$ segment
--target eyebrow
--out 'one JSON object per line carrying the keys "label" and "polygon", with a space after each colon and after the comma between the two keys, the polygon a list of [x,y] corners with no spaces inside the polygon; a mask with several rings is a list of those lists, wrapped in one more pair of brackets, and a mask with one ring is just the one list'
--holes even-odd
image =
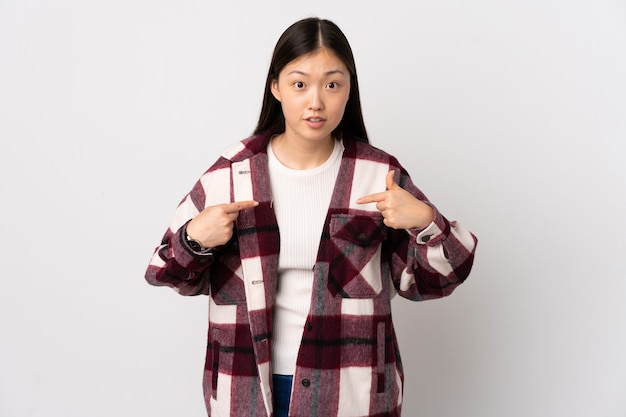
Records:
{"label": "eyebrow", "polygon": [[[323,74],[326,76],[333,75],[337,74],[344,75],[346,74],[342,71],[340,70],[332,70],[325,73]],[[303,71],[299,70],[294,70],[290,72],[286,75],[296,74],[308,76],[309,74]]]}

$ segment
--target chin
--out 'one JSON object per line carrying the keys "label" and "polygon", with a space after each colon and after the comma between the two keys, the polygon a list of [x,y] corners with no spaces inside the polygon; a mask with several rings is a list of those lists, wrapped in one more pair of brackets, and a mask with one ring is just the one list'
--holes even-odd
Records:
{"label": "chin", "polygon": [[311,140],[323,141],[329,137],[332,137],[332,134],[333,130],[328,131],[324,130],[326,131],[312,131],[306,132],[306,134],[302,136],[308,139]]}

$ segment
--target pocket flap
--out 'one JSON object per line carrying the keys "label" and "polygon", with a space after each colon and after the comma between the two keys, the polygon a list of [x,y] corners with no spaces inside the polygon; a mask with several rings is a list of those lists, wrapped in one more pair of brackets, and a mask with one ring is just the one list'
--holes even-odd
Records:
{"label": "pocket flap", "polygon": [[332,237],[342,239],[361,246],[369,246],[378,244],[385,239],[387,230],[384,225],[382,215],[374,217],[370,216],[346,215],[334,215],[330,224],[330,232]]}

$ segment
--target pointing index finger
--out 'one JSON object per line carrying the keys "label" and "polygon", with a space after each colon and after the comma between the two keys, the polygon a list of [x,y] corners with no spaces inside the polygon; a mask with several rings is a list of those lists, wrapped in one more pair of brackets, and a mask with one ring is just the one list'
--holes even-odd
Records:
{"label": "pointing index finger", "polygon": [[380,193],[369,194],[371,195],[364,196],[356,200],[357,205],[358,204],[363,204],[383,201],[385,198],[385,192],[378,192]]}
{"label": "pointing index finger", "polygon": [[257,201],[253,200],[247,200],[245,201],[240,201],[229,203],[224,205],[224,210],[228,213],[237,213],[241,210],[249,208],[255,207],[259,204]]}

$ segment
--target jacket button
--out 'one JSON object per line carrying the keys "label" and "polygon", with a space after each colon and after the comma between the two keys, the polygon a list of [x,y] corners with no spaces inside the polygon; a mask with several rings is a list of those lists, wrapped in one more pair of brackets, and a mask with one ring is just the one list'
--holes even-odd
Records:
{"label": "jacket button", "polygon": [[431,239],[432,235],[426,235],[421,238],[421,241],[425,243],[429,241]]}
{"label": "jacket button", "polygon": [[311,383],[309,379],[303,379],[301,382],[302,386],[307,387],[308,387],[312,384]]}
{"label": "jacket button", "polygon": [[365,233],[359,233],[357,237],[358,241],[362,243],[365,243],[367,240],[367,235],[366,237]]}

